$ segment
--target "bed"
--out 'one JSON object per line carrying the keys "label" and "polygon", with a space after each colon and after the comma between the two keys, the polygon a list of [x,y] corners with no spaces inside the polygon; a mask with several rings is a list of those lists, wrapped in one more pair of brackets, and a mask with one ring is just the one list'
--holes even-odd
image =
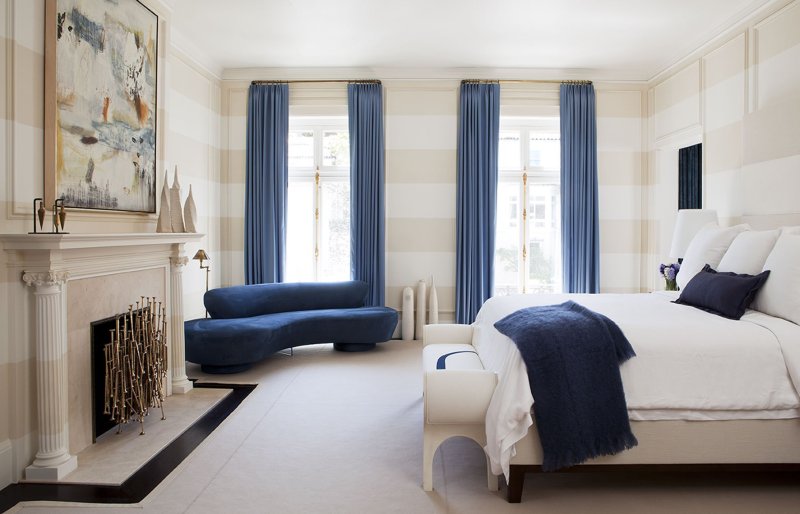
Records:
{"label": "bed", "polygon": [[[540,471],[542,451],[532,413],[535,403],[524,363],[514,343],[495,329],[493,323],[524,307],[559,304],[569,299],[614,320],[626,335],[638,356],[619,366],[632,429],[640,444],[635,448],[613,455],[590,460],[578,468],[624,465],[684,466],[689,465],[756,465],[768,467],[796,467],[800,459],[800,325],[792,321],[800,301],[796,264],[780,264],[770,254],[766,265],[790,267],[772,275],[771,288],[782,287],[781,304],[789,304],[790,315],[781,317],[748,308],[741,320],[731,320],[690,306],[672,303],[679,293],[575,295],[515,295],[492,298],[485,303],[468,333],[470,343],[486,372],[496,376],[497,382],[486,407],[485,435],[461,431],[484,445],[491,473],[506,475],[509,502],[520,501],[525,472]],[[791,253],[800,250],[800,234],[793,232]],[[762,300],[760,309],[770,312],[769,303]],[[728,247],[715,259],[718,266]]]}

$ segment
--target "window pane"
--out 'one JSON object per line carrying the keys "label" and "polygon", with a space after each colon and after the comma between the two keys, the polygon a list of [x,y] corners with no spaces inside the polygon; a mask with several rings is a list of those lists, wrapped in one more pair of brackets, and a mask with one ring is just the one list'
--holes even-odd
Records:
{"label": "window pane", "polygon": [[285,281],[314,281],[314,206],[313,201],[314,185],[311,180],[290,180],[288,188],[287,210],[286,259],[286,266]]}
{"label": "window pane", "polygon": [[312,130],[306,130],[302,131],[290,131],[288,141],[288,166],[290,169],[295,168],[313,168],[314,164],[314,134]]}
{"label": "window pane", "polygon": [[323,134],[323,166],[328,167],[349,167],[350,163],[349,154],[349,135],[348,131],[325,131]]}
{"label": "window pane", "polygon": [[500,131],[498,154],[498,165],[500,170],[518,170],[522,168],[520,164],[521,146],[520,135],[518,131]]}
{"label": "window pane", "polygon": [[341,281],[350,279],[350,191],[349,180],[325,180],[321,181],[320,216],[320,251],[318,265],[318,281]]}
{"label": "window pane", "polygon": [[520,292],[519,283],[519,274],[520,250],[519,246],[520,230],[520,210],[519,206],[521,186],[518,182],[502,182],[498,182],[497,205],[496,234],[494,265],[494,295],[502,295]]}
{"label": "window pane", "polygon": [[544,292],[552,293],[561,291],[561,244],[560,221],[560,189],[558,184],[530,184],[528,192],[529,204],[528,243],[527,284],[526,291],[532,293]]}
{"label": "window pane", "polygon": [[560,138],[553,136],[534,135],[530,136],[529,147],[529,166],[533,168],[560,169]]}

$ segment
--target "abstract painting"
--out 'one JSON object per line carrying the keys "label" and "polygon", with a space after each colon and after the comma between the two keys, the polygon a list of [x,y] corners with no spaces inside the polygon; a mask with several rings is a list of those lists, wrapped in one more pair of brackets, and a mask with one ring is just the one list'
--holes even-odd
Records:
{"label": "abstract painting", "polygon": [[55,198],[62,198],[70,207],[153,213],[156,209],[156,172],[158,16],[137,0],[50,0],[48,7],[53,26],[48,26],[49,49],[55,56],[49,78],[52,83],[48,91],[53,96],[48,129],[56,131],[46,141],[45,157],[53,175]]}

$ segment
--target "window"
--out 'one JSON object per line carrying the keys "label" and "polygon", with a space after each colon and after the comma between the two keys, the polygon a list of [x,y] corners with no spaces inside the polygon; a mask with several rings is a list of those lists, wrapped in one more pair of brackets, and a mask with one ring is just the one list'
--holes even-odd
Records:
{"label": "window", "polygon": [[494,295],[541,292],[561,292],[560,184],[560,136],[557,118],[502,118],[498,159],[499,171],[494,272]]}
{"label": "window", "polygon": [[291,117],[290,121],[288,162],[289,172],[287,211],[286,281],[331,281],[348,280],[350,276],[350,222],[349,137],[346,117],[311,118],[307,117]]}

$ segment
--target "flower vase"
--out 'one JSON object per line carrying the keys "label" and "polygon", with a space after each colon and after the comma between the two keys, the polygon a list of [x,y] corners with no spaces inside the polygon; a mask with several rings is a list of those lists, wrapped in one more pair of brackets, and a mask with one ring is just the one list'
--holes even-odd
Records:
{"label": "flower vase", "polygon": [[665,279],[665,285],[666,283],[665,290],[668,291],[677,291],[678,289],[676,281],[676,279]]}

